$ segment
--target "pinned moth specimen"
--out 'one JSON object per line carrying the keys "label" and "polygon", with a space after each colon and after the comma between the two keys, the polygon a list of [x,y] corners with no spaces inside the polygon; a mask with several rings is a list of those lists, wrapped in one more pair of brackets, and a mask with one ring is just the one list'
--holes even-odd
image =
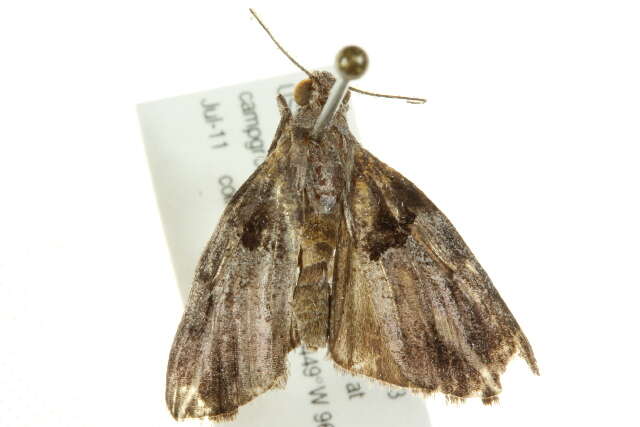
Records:
{"label": "pinned moth specimen", "polygon": [[346,118],[351,89],[344,83],[363,74],[367,61],[364,52],[352,46],[339,53],[337,65],[342,77],[339,81],[329,72],[307,72],[308,78],[297,85],[293,98],[300,106],[295,116],[281,95],[277,98],[281,119],[267,157],[230,200],[199,262],[187,305],[171,350],[167,375],[166,402],[176,420],[188,418],[231,419],[242,406],[268,390],[286,385],[288,353],[298,346],[325,348],[336,366],[348,372],[424,394],[440,392],[455,400],[479,396],[486,404],[496,401],[501,390],[500,377],[513,355],[521,355],[535,374],[539,373],[530,344],[490,280],[449,220],[416,186],[363,148],[350,132]]}

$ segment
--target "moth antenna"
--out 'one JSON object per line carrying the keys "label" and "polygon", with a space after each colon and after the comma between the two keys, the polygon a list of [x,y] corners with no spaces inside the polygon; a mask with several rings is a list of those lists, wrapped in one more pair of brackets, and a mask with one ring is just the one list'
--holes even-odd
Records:
{"label": "moth antenna", "polygon": [[404,96],[382,94],[370,92],[358,89],[354,87],[350,86],[349,89],[351,91],[366,95],[377,97],[389,98],[396,99],[401,99],[405,100],[409,103],[414,104],[422,104],[427,102],[427,100],[423,98],[408,97]]}
{"label": "moth antenna", "polygon": [[311,73],[294,59],[280,44],[275,38],[267,27],[258,16],[256,12],[252,8],[248,8],[250,12],[255,18],[271,39],[282,53],[295,65],[311,78],[313,77]]}

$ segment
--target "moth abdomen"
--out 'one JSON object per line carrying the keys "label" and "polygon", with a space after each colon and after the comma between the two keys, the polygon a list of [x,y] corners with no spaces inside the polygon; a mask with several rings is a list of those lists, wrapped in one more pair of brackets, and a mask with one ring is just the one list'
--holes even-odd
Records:
{"label": "moth abdomen", "polygon": [[309,347],[316,348],[326,346],[329,324],[328,326],[329,312],[329,299],[330,287],[327,281],[327,263],[324,261],[308,266],[302,268],[297,284],[294,291],[293,302],[293,310],[297,325],[298,334],[302,343]]}
{"label": "moth abdomen", "polygon": [[293,310],[299,338],[305,346],[316,348],[326,346],[329,329],[329,305],[331,288],[330,284],[333,279],[333,272],[334,258],[337,236],[337,215],[308,213],[302,232],[301,250],[298,258],[300,273],[294,290],[293,301]]}

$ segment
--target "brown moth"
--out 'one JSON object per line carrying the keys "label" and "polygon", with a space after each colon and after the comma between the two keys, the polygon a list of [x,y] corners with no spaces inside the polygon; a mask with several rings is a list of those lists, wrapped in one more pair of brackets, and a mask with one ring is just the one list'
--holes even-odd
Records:
{"label": "brown moth", "polygon": [[478,396],[486,403],[495,402],[501,390],[500,377],[510,359],[517,354],[524,358],[535,374],[539,370],[527,339],[487,275],[447,218],[415,185],[361,147],[350,131],[345,117],[350,96],[348,92],[321,138],[311,138],[311,132],[336,80],[329,72],[314,72],[296,88],[295,99],[301,106],[294,116],[281,95],[277,100],[282,117],[266,159],[234,195],[199,261],[189,299],[171,351],[167,375],[166,400],[174,419],[205,418],[218,421],[232,419],[240,406],[271,389],[286,385],[288,352],[300,345],[310,348],[326,347],[336,366],[351,373],[424,394],[440,392],[455,400]]}

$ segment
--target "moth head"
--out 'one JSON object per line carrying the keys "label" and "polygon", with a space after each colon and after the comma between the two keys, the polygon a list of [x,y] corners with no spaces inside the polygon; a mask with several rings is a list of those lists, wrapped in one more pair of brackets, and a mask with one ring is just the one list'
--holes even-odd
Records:
{"label": "moth head", "polygon": [[311,79],[307,77],[307,79],[301,81],[295,86],[293,96],[296,103],[300,106],[304,106],[308,104],[310,100],[311,96],[313,83]]}
{"label": "moth head", "polygon": [[[308,106],[315,107],[321,107],[326,103],[332,88],[336,82],[336,78],[331,73],[324,71],[319,71],[310,73],[310,77],[298,83],[294,90],[294,99],[297,104],[302,107]],[[342,92],[347,89],[348,82],[359,78],[365,73],[368,66],[368,57],[365,51],[361,48],[357,46],[346,46],[337,53],[335,67],[342,81],[341,91],[337,93],[340,96],[347,95],[342,98],[342,104],[346,105],[349,98],[348,93]]]}
{"label": "moth head", "polygon": [[336,78],[330,72],[318,71],[311,73],[303,69],[309,77],[298,84],[294,90],[294,99],[300,107],[295,118],[295,126],[299,129],[311,129],[310,137],[318,141],[329,127],[336,126],[343,131],[348,127],[346,120],[346,114],[350,97],[350,90],[357,90],[349,86],[349,82],[362,76],[366,70],[368,63],[367,55],[362,49],[356,46],[347,46],[340,51],[336,58],[336,69],[340,79],[336,83]]}
{"label": "moth head", "polygon": [[311,77],[301,81],[295,86],[293,96],[296,103],[301,107],[322,107],[327,100],[330,91],[336,80],[334,76],[330,73],[325,71],[317,71],[312,73]]}

